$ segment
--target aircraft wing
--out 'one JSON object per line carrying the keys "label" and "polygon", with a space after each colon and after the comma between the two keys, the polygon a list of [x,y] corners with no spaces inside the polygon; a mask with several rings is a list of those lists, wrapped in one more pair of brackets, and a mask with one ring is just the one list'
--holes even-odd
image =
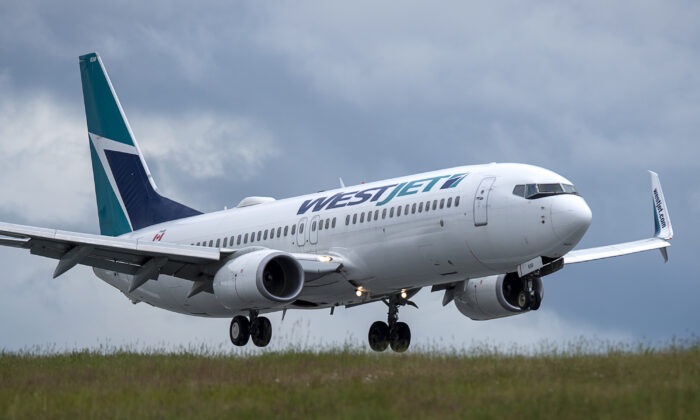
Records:
{"label": "aircraft wing", "polygon": [[[138,279],[132,284],[137,285],[160,274],[169,275],[197,282],[210,282],[216,272],[229,257],[242,250],[191,246],[162,242],[154,242],[135,239],[80,233],[4,223],[0,223],[0,245],[26,249],[32,254],[60,260],[54,272],[54,279],[79,264],[131,275]],[[342,265],[342,259],[335,256],[331,257],[309,254],[296,253],[291,255],[297,259],[306,273],[315,276],[335,271]]]}
{"label": "aircraft wing", "polygon": [[670,241],[673,235],[673,231],[668,210],[663,194],[658,176],[655,172],[649,171],[651,175],[652,196],[654,208],[655,236],[651,238],[636,241],[579,250],[573,250],[564,256],[564,264],[570,264],[621,256],[650,250],[659,249],[665,261],[669,260],[666,248],[670,246]]}

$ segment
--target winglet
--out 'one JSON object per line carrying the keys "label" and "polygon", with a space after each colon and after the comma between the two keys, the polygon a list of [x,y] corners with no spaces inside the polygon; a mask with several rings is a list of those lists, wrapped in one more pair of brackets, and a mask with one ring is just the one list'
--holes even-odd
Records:
{"label": "winglet", "polygon": [[649,170],[651,177],[652,197],[653,201],[655,228],[655,237],[666,240],[670,240],[673,236],[673,231],[670,217],[659,179],[658,174]]}

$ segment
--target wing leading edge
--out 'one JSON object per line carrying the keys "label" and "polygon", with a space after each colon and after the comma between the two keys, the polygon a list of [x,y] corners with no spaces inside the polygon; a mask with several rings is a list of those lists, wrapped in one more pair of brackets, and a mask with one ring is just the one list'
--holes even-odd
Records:
{"label": "wing leading edge", "polygon": [[673,235],[673,231],[668,210],[658,176],[655,172],[649,171],[651,176],[652,197],[654,209],[655,236],[651,238],[606,246],[577,250],[573,250],[564,256],[564,264],[570,264],[615,257],[651,250],[659,249],[665,261],[668,261],[667,247],[671,245],[670,241]]}

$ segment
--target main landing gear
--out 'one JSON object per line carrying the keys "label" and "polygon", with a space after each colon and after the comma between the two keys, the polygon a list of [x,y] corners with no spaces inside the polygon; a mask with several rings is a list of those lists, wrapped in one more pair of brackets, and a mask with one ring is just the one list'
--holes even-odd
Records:
{"label": "main landing gear", "polygon": [[408,349],[411,339],[411,334],[409,326],[403,322],[398,322],[398,306],[410,305],[417,308],[416,304],[399,295],[395,295],[387,299],[381,299],[388,307],[388,322],[377,321],[372,324],[369,330],[368,337],[369,344],[372,350],[379,352],[386,350],[389,345],[394,352],[404,352]]}
{"label": "main landing gear", "polygon": [[271,339],[272,329],[269,319],[265,317],[259,317],[257,311],[250,311],[250,319],[240,315],[233,318],[231,322],[229,331],[231,342],[237,346],[245,346],[251,337],[253,342],[257,347],[264,347],[268,345]]}
{"label": "main landing gear", "polygon": [[541,304],[541,294],[536,288],[535,277],[531,276],[526,276],[522,278],[522,288],[517,297],[517,301],[518,307],[522,310],[538,310]]}

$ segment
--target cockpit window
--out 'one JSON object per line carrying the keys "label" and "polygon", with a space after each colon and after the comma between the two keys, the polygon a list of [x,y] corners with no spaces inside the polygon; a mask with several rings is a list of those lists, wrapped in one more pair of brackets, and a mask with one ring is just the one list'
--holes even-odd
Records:
{"label": "cockpit window", "polygon": [[517,185],[514,187],[513,194],[517,196],[525,197],[525,185],[524,185],[520,184],[522,185]]}
{"label": "cockpit window", "polygon": [[548,184],[520,184],[515,186],[513,190],[513,194],[527,199],[535,199],[548,196],[564,194],[569,194],[578,195],[578,193],[574,186],[569,184],[550,183]]}

